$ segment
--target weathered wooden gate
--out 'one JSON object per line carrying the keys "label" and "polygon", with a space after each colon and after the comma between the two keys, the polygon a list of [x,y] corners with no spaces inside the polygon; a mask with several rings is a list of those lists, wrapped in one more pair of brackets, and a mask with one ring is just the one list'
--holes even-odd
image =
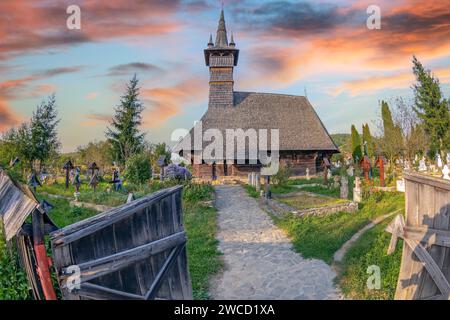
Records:
{"label": "weathered wooden gate", "polygon": [[[51,233],[51,240],[54,262],[63,298],[71,299],[192,299],[192,290],[188,270],[185,245],[187,240],[182,221],[182,187],[178,186],[157,192],[77,223]],[[75,276],[78,270],[81,277]]]}
{"label": "weathered wooden gate", "polygon": [[398,236],[404,239],[401,267],[395,297],[397,299],[449,299],[450,293],[450,181],[414,173],[404,174],[406,197],[406,220],[401,216],[397,216],[393,223],[386,229],[393,234],[388,253],[393,252]]}

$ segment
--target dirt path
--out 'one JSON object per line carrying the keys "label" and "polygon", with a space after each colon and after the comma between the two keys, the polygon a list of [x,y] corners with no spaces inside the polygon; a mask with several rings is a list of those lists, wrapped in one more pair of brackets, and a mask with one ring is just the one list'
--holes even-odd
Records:
{"label": "dirt path", "polygon": [[291,243],[283,231],[276,227],[268,215],[260,209],[255,199],[249,197],[244,189],[239,186],[216,186],[217,197],[216,204],[219,211],[218,219],[219,231],[217,237],[220,242],[219,249],[224,253],[225,271],[213,280],[211,294],[214,299],[337,299],[341,297],[339,290],[333,285],[333,280],[336,275],[332,268],[323,261],[315,259],[305,259],[293,251]]}

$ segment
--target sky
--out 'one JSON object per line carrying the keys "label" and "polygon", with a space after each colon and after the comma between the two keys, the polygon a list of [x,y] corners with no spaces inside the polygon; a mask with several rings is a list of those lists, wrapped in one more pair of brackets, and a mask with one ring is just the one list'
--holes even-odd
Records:
{"label": "sky", "polygon": [[[379,113],[379,102],[397,97],[413,98],[412,59],[413,54],[439,78],[444,96],[450,97],[450,0],[408,1],[399,0],[341,1],[281,1],[231,0],[217,1],[197,0],[60,0],[0,0],[0,132],[29,119],[37,105],[50,94],[55,93],[60,117],[59,132],[64,152],[74,151],[77,146],[104,139],[106,129],[128,81],[136,74],[140,81],[141,99],[145,106],[142,129],[150,142],[169,142],[173,129],[191,127],[207,109],[208,85],[208,70],[204,62],[203,52],[212,33],[215,37],[220,11],[223,4],[228,35],[232,32],[240,53],[238,65],[235,69],[235,90],[306,95],[330,133],[349,133],[351,125],[373,124]],[[81,29],[68,30],[66,8],[71,5],[78,5],[81,11]],[[381,13],[381,29],[371,29],[366,26],[369,5],[378,5]]]}

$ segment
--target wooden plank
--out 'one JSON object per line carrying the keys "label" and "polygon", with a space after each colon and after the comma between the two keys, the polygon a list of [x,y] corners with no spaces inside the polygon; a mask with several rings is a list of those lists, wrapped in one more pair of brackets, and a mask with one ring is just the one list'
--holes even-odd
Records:
{"label": "wooden plank", "polygon": [[77,292],[79,295],[88,297],[96,299],[121,300],[127,300],[131,299],[134,300],[143,300],[143,296],[132,294],[125,292],[108,288],[98,285],[90,283],[84,283],[81,287]]}
{"label": "wooden plank", "polygon": [[50,236],[55,245],[60,245],[69,243],[102,228],[107,225],[114,223],[123,219],[150,205],[154,202],[158,202],[163,198],[168,196],[175,191],[182,188],[182,186],[178,186],[167,189],[164,189],[148,196],[112,209],[88,219],[86,219],[68,226],[52,233]]}
{"label": "wooden plank", "polygon": [[[184,243],[187,241],[185,232],[180,232],[170,236],[138,247],[134,248],[101,258],[83,263],[77,265],[79,266],[81,273],[81,283],[89,281],[102,275],[117,271],[129,265],[141,260],[145,259],[150,256],[156,254]],[[68,274],[66,268],[61,269],[62,274],[61,279],[65,280],[65,274]]]}
{"label": "wooden plank", "polygon": [[145,296],[145,300],[150,300],[155,298],[158,291],[166,275],[171,268],[177,260],[179,254],[185,247],[184,243],[183,245],[179,245],[178,247],[173,248],[171,252],[163,266],[156,277],[151,287]]}

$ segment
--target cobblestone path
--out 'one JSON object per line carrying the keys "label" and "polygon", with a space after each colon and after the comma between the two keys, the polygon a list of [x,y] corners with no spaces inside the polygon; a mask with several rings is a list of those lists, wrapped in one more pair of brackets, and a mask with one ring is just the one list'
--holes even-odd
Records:
{"label": "cobblestone path", "polygon": [[216,238],[220,241],[219,249],[224,253],[225,271],[212,280],[211,289],[211,295],[215,299],[340,299],[340,292],[333,283],[335,272],[325,262],[315,259],[305,259],[291,249],[292,245],[283,231],[274,225],[267,213],[260,209],[256,200],[248,196],[246,192],[242,187],[234,185],[216,186],[216,206],[219,211],[218,220],[219,231]]}

